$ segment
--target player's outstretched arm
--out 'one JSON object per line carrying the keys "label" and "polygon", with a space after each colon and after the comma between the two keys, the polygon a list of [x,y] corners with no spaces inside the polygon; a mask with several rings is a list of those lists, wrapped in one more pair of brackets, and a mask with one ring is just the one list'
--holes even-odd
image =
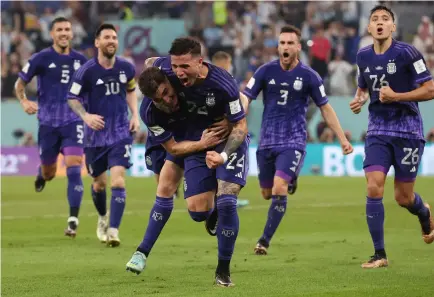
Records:
{"label": "player's outstretched arm", "polygon": [[382,87],[380,90],[380,98],[379,98],[381,102],[386,103],[398,101],[407,101],[405,102],[413,101],[420,102],[424,101],[428,101],[434,99],[434,82],[432,79],[423,83],[422,83],[420,87],[412,91],[403,93],[397,93],[392,90],[389,86]]}
{"label": "player's outstretched arm", "polygon": [[173,137],[167,141],[162,144],[162,145],[167,152],[176,157],[182,156],[202,151],[215,146],[225,141],[225,138],[222,138],[221,133],[218,133],[207,130],[205,130],[202,135],[201,140],[197,141],[186,141],[176,142]]}
{"label": "player's outstretched arm", "polygon": [[26,95],[25,92],[25,88],[27,84],[23,79],[19,78],[18,78],[15,84],[15,90],[16,96],[20,102],[24,110],[27,114],[31,115],[36,113],[38,109],[38,107],[37,103],[32,101],[28,100]]}
{"label": "player's outstretched arm", "polygon": [[144,65],[144,69],[151,67],[152,67],[155,61],[156,60],[160,57],[150,57],[152,58],[147,58],[145,61]]}
{"label": "player's outstretched arm", "polygon": [[341,126],[338,118],[334,110],[330,104],[326,102],[326,104],[320,107],[322,115],[326,122],[330,128],[336,135],[342,147],[343,151],[344,154],[348,154],[352,152],[353,150],[352,146],[347,139]]}
{"label": "player's outstretched arm", "polygon": [[140,126],[138,111],[137,95],[135,91],[131,91],[127,93],[126,97],[127,103],[131,113],[130,127],[129,128],[131,132],[136,132],[139,130]]}

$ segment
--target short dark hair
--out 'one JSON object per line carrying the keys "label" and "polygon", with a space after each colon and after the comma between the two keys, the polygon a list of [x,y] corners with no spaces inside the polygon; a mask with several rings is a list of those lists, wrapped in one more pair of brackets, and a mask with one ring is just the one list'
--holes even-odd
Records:
{"label": "short dark hair", "polygon": [[146,96],[152,98],[150,99],[154,99],[156,92],[158,88],[162,83],[166,82],[167,79],[164,73],[157,67],[147,67],[140,75],[138,81],[139,88],[142,93]]}
{"label": "short dark hair", "polygon": [[370,12],[370,19],[372,15],[375,11],[383,10],[387,12],[391,15],[393,22],[395,21],[395,16],[392,10],[388,7],[384,5],[380,4],[372,8]]}
{"label": "short dark hair", "polygon": [[96,31],[95,36],[95,38],[97,38],[102,34],[100,33],[104,30],[112,30],[116,32],[117,34],[117,31],[114,25],[112,24],[106,23],[104,23],[100,25]]}
{"label": "short dark hair", "polygon": [[213,55],[211,60],[214,62],[214,61],[219,60],[228,60],[232,59],[231,55],[226,52],[222,51],[219,51],[217,52]]}
{"label": "short dark hair", "polygon": [[301,30],[296,27],[292,25],[287,25],[283,27],[282,26],[280,33],[280,34],[285,33],[295,33],[297,35],[299,42],[301,39]]}
{"label": "short dark hair", "polygon": [[63,22],[67,22],[71,23],[70,22],[67,18],[63,17],[59,17],[55,18],[51,23],[50,26],[50,30],[52,30],[54,28],[55,24]]}
{"label": "short dark hair", "polygon": [[169,53],[171,55],[177,56],[189,54],[196,56],[201,55],[201,46],[199,42],[194,39],[190,37],[182,37],[180,38],[176,38],[172,43]]}

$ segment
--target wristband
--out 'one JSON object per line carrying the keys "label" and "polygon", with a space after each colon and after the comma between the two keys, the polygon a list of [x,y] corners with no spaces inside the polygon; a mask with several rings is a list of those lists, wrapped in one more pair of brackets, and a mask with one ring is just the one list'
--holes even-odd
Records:
{"label": "wristband", "polygon": [[220,153],[220,154],[224,161],[223,163],[226,163],[228,159],[228,157],[226,153],[224,152]]}

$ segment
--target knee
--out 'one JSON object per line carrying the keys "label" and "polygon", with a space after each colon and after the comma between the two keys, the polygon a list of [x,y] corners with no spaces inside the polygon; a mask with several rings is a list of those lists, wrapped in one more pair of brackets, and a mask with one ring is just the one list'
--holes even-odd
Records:
{"label": "knee", "polygon": [[272,190],[272,194],[275,195],[280,195],[282,196],[287,194],[288,190],[288,183],[287,181],[282,179],[283,178],[277,178],[274,180],[274,184]]}
{"label": "knee", "polygon": [[177,185],[165,180],[161,179],[158,184],[157,191],[157,195],[161,197],[171,197],[175,194],[177,187]]}
{"label": "knee", "polygon": [[122,176],[118,176],[116,177],[112,177],[111,182],[111,187],[116,188],[125,188],[125,178]]}
{"label": "knee", "polygon": [[106,188],[106,181],[104,180],[97,180],[93,182],[93,190],[96,192],[101,192],[105,190]]}
{"label": "knee", "polygon": [[395,200],[401,207],[405,207],[405,208],[409,207],[412,203],[413,198],[414,196],[413,192],[408,193],[404,191],[395,190]]}
{"label": "knee", "polygon": [[272,190],[270,189],[261,189],[261,192],[263,199],[268,200],[270,200],[272,196]]}
{"label": "knee", "polygon": [[82,156],[67,156],[65,159],[65,164],[68,168],[71,167],[80,166],[81,168],[82,162]]}
{"label": "knee", "polygon": [[367,192],[368,197],[377,198],[382,197],[384,192],[384,183],[380,181],[378,181],[374,179],[370,179],[369,181],[368,179]]}
{"label": "knee", "polygon": [[202,212],[190,211],[189,209],[189,213],[192,219],[197,222],[201,222],[205,221],[208,217],[209,213],[208,211],[200,211]]}

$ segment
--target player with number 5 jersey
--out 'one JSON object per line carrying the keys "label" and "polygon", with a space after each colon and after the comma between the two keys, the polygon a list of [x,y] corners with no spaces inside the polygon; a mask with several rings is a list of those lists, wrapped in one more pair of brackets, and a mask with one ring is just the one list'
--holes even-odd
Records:
{"label": "player with number 5 jersey", "polygon": [[[88,171],[93,178],[92,195],[95,206],[99,214],[97,229],[97,237],[102,242],[106,242],[108,246],[115,247],[121,243],[118,234],[125,206],[126,195],[125,186],[125,171],[131,166],[130,159],[130,153],[132,142],[132,137],[131,133],[136,131],[139,127],[137,100],[135,89],[135,68],[131,63],[115,55],[118,45],[117,33],[115,27],[110,24],[102,24],[96,31],[95,45],[98,49],[98,56],[84,64],[75,74],[68,94],[69,104],[73,111],[82,118],[86,125],[85,130],[85,146],[86,164]],[[106,197],[106,170],[110,170],[111,188],[112,195],[111,199],[109,225],[107,216]],[[131,112],[131,120],[128,119],[128,106]]]}
{"label": "player with number 5 jersey", "polygon": [[[53,45],[33,55],[21,71],[15,86],[16,95],[26,113],[30,115],[37,112],[39,121],[38,142],[41,163],[35,183],[35,192],[41,192],[45,186],[46,182],[54,178],[57,167],[57,158],[60,152],[65,156],[66,171],[68,180],[67,191],[67,196],[69,204],[69,217],[67,221],[68,225],[64,234],[71,237],[76,237],[78,222],[78,216],[83,194],[83,186],[81,176],[81,170],[83,150],[83,123],[79,117],[71,111],[67,103],[67,94],[71,77],[86,60],[84,56],[70,47],[70,42],[73,37],[71,24],[66,18],[60,17],[52,21],[50,34],[53,40]],[[25,86],[36,76],[38,80],[37,102],[28,100],[25,94]]]}
{"label": "player with number 5 jersey", "polygon": [[300,37],[300,30],[293,26],[284,26],[280,32],[278,45],[279,59],[268,63],[260,67],[247,84],[244,94],[251,99],[255,99],[262,90],[264,107],[259,145],[257,152],[257,158],[259,173],[259,180],[262,192],[263,198],[267,200],[272,199],[268,214],[268,218],[262,235],[258,241],[254,250],[256,255],[262,255],[266,254],[272,238],[286,211],[287,205],[287,193],[294,194],[297,186],[297,178],[303,164],[303,160],[306,153],[307,130],[306,115],[309,97],[311,97],[319,108],[326,122],[336,135],[342,147],[343,154],[348,154],[352,152],[353,148],[346,138],[336,115],[327,98],[321,77],[311,68],[299,61],[298,56],[301,50]]}
{"label": "player with number 5 jersey", "polygon": [[358,87],[354,100],[350,102],[350,107],[354,113],[358,114],[369,95],[370,99],[369,108],[369,121],[365,149],[364,167],[367,183],[366,218],[374,246],[374,255],[366,262],[362,264],[362,268],[376,268],[388,266],[384,243],[384,207],[382,203],[386,176],[391,166],[395,168],[395,178],[394,182],[395,198],[399,205],[407,209],[412,214],[417,216],[421,226],[423,240],[427,243],[432,243],[434,239],[434,222],[430,212],[430,206],[424,202],[418,193],[414,192],[414,185],[424,148],[423,125],[418,105],[419,101],[431,100],[434,96],[434,82],[422,56],[417,49],[410,45],[393,39],[391,34],[397,29],[394,20],[394,14],[387,6],[379,5],[371,10],[368,31],[373,36],[374,44],[360,49],[357,54],[358,78]]}

